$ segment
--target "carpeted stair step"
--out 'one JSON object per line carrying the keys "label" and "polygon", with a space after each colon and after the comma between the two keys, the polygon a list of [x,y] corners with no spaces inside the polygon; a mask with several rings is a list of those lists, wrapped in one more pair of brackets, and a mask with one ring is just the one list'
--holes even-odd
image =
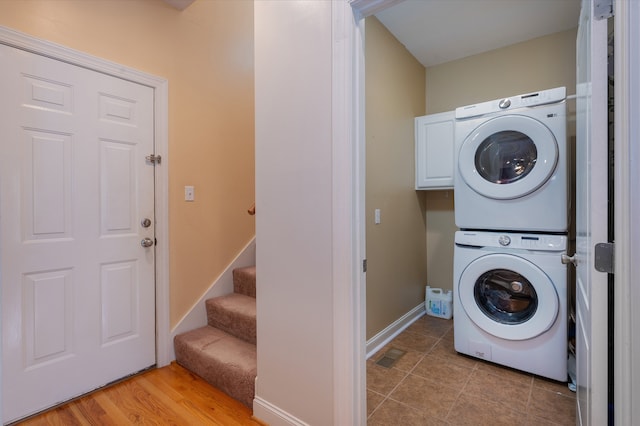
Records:
{"label": "carpeted stair step", "polygon": [[255,266],[234,269],[233,274],[234,293],[205,301],[208,325],[176,336],[174,340],[175,355],[178,363],[201,377],[213,386],[221,390],[251,408],[255,390],[256,364],[256,270]]}
{"label": "carpeted stair step", "polygon": [[211,326],[206,326],[175,336],[174,343],[176,360],[179,364],[198,375],[215,387],[221,390],[250,408],[252,407],[255,390],[256,366],[256,346]]}
{"label": "carpeted stair step", "polygon": [[208,325],[222,330],[249,343],[256,344],[256,299],[242,294],[232,293],[227,295],[210,299],[205,302],[206,308]]}
{"label": "carpeted stair step", "polygon": [[247,267],[237,268],[233,270],[233,274],[234,292],[255,298],[256,296],[256,266],[249,266]]}

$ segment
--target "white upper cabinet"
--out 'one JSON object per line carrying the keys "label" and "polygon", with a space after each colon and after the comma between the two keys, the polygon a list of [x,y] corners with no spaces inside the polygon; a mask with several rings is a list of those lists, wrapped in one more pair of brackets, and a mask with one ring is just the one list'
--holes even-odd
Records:
{"label": "white upper cabinet", "polygon": [[415,186],[417,190],[453,189],[454,163],[454,122],[455,118],[454,111],[449,111],[415,118],[415,156],[416,182]]}

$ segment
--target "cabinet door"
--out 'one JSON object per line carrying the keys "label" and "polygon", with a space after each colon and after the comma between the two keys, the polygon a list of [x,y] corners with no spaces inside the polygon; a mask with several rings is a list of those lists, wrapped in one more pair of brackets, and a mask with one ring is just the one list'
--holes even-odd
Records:
{"label": "cabinet door", "polygon": [[453,189],[454,163],[454,122],[455,118],[454,111],[418,117],[415,120],[415,129],[416,189]]}

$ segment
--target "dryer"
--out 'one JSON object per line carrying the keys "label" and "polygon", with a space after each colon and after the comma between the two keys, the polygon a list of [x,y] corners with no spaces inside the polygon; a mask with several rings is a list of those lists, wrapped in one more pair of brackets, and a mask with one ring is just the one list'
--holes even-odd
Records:
{"label": "dryer", "polygon": [[457,108],[455,114],[456,167],[454,180],[455,224],[462,229],[529,231],[544,232],[566,232],[568,228],[568,168],[566,130],[566,91],[563,87]]}
{"label": "dryer", "polygon": [[567,381],[567,359],[568,355],[567,328],[567,266],[561,263],[561,255],[567,251],[567,239],[566,235],[467,231],[458,231],[455,235],[454,264],[454,344],[457,352],[559,381]]}

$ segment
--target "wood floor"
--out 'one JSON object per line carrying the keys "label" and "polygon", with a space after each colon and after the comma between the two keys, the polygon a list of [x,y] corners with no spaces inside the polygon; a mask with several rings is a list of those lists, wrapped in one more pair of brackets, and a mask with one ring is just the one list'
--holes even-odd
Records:
{"label": "wood floor", "polygon": [[153,369],[55,408],[16,424],[27,426],[38,425],[64,426],[81,425],[131,425],[135,424],[156,425],[222,425],[226,426],[243,425],[262,425],[253,419],[251,411],[244,405],[211,386],[195,375],[173,362],[171,365],[157,369]]}

